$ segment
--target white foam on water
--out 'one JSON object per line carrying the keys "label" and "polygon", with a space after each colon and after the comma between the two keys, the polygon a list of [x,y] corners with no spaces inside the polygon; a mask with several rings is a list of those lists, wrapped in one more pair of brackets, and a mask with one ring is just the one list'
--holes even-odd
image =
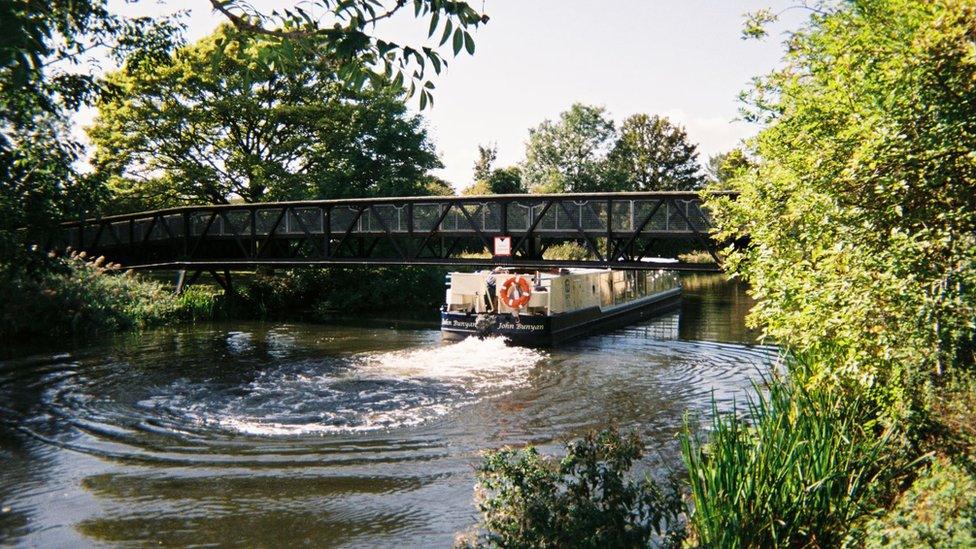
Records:
{"label": "white foam on water", "polygon": [[546,358],[546,354],[538,350],[507,345],[503,337],[481,339],[470,337],[457,343],[431,348],[371,354],[362,357],[363,364],[357,369],[357,373],[374,377],[390,377],[464,381],[469,380],[493,381],[495,387],[516,385],[524,381],[531,367]]}
{"label": "white foam on water", "polygon": [[[469,338],[457,343],[428,348],[378,353],[368,353],[351,357],[348,368],[327,374],[270,372],[256,380],[249,387],[253,393],[275,393],[285,400],[300,399],[304,395],[332,393],[337,399],[323,401],[314,419],[305,416],[288,418],[288,412],[265,415],[249,409],[240,402],[197,418],[203,422],[243,434],[267,436],[279,436],[370,431],[415,426],[491,395],[499,395],[525,383],[532,368],[548,356],[537,350],[507,345],[504,339],[496,337],[484,339]],[[342,384],[355,381],[396,382],[395,388],[373,388],[356,393],[338,387]],[[340,398],[352,400],[340,404]],[[427,393],[432,389],[436,390],[433,396]]]}

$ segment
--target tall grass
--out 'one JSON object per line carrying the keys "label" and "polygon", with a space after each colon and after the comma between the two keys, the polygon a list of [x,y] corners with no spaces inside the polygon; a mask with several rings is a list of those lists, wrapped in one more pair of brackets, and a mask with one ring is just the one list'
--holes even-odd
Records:
{"label": "tall grass", "polygon": [[139,276],[131,272],[123,273],[118,266],[105,262],[104,258],[91,259],[82,254],[74,254],[70,257],[50,258],[34,262],[31,269],[6,270],[0,285],[0,341],[9,342],[19,339],[35,339],[54,336],[127,330],[187,320],[212,319],[220,305],[221,297],[217,291],[205,288],[192,288],[181,297],[175,296],[172,287]]}
{"label": "tall grass", "polygon": [[749,422],[732,414],[714,413],[707,439],[698,429],[688,428],[680,439],[694,508],[689,520],[693,538],[701,547],[751,547],[838,546],[851,536],[857,520],[870,514],[893,487],[892,482],[903,470],[891,448],[891,431],[877,434],[872,426],[873,404],[860,396],[833,391],[805,389],[800,382],[775,378],[769,381],[766,393],[750,399],[746,409]]}

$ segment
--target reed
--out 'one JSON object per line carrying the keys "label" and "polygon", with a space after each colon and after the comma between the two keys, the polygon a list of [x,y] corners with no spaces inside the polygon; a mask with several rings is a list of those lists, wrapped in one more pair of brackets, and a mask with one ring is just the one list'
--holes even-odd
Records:
{"label": "reed", "polygon": [[774,378],[746,404],[746,420],[733,414],[719,414],[713,403],[713,417],[707,439],[700,430],[688,426],[680,440],[694,507],[689,519],[692,538],[701,546],[737,548],[741,547],[838,546],[848,541],[858,520],[873,511],[904,468],[896,465],[899,460],[890,448],[891,430],[877,435],[873,426],[874,405],[864,398],[836,391],[805,389],[800,382]]}

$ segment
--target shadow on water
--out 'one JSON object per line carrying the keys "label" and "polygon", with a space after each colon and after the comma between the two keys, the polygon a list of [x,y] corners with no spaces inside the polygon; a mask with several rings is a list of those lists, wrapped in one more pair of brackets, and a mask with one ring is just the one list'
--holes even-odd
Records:
{"label": "shadow on water", "polygon": [[686,413],[708,413],[713,398],[727,409],[776,358],[776,348],[749,344],[755,337],[741,325],[748,303],[741,288],[703,278],[688,281],[683,310],[648,322],[545,351],[506,346],[502,340],[469,340],[446,345],[437,330],[344,323],[321,325],[274,323],[229,323],[161,330],[101,340],[63,354],[38,353],[0,363],[0,441],[7,466],[0,472],[0,536],[14,544],[77,546],[96,543],[289,545],[305,543],[342,546],[411,545],[450,546],[454,534],[474,522],[473,469],[483,448],[532,443],[554,452],[562,442],[589,430],[612,424],[642,432],[650,450],[641,468],[654,474],[678,463],[676,437]]}

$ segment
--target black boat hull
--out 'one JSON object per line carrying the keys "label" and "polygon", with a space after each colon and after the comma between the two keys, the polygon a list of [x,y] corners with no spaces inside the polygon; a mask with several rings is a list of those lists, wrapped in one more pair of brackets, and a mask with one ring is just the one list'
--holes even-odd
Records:
{"label": "black boat hull", "polygon": [[[681,288],[676,288],[603,311],[599,306],[552,316],[522,315],[517,321],[512,314],[488,314],[494,324],[487,335],[500,335],[519,345],[536,346],[548,346],[591,334],[610,330],[656,316],[680,306]],[[458,339],[474,335],[482,335],[476,325],[479,315],[472,313],[441,311],[441,329],[445,339]]]}

